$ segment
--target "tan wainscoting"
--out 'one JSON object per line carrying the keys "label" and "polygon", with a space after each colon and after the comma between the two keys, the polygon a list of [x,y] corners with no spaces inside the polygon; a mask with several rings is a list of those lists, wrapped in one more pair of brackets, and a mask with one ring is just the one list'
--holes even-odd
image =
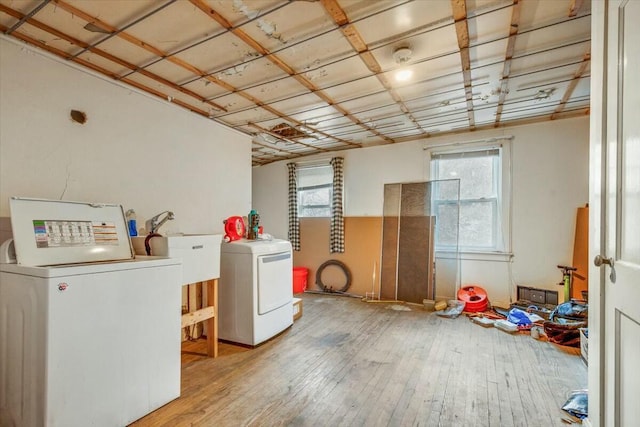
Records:
{"label": "tan wainscoting", "polygon": [[[302,218],[300,222],[301,252],[294,251],[294,266],[305,267],[309,269],[307,289],[314,290],[320,289],[315,283],[315,275],[321,264],[330,259],[336,259],[347,265],[352,275],[352,283],[347,292],[363,296],[372,290],[374,279],[373,274],[375,265],[375,293],[379,292],[382,225],[382,217],[345,217],[345,252],[341,254],[329,253],[330,218]],[[332,286],[338,289],[344,285],[344,277],[339,267],[331,266],[325,269],[322,275],[322,279],[325,286]]]}

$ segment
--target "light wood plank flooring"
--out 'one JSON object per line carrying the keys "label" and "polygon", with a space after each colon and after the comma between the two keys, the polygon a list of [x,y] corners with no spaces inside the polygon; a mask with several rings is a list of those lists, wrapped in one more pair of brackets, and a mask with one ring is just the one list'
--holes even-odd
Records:
{"label": "light wood plank flooring", "polygon": [[410,311],[396,311],[385,303],[366,303],[354,298],[305,294],[303,317],[283,334],[253,350],[222,343],[219,358],[210,359],[198,354],[207,351],[203,340],[183,346],[182,391],[181,397],[136,422],[135,426],[513,426],[565,426],[561,420],[566,414],[560,409],[572,390],[586,388],[587,369],[576,350],[532,339],[528,334],[511,335],[493,328],[482,328],[463,316],[456,319],[445,319],[415,307]]}

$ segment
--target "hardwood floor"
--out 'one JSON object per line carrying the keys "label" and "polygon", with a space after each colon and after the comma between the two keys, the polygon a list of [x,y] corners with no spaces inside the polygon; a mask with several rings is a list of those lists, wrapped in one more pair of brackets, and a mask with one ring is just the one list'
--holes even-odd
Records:
{"label": "hardwood floor", "polygon": [[183,348],[182,385],[181,397],[136,422],[134,426],[416,426],[565,426],[560,419],[568,416],[560,409],[572,390],[586,388],[587,371],[577,349],[562,347],[533,339],[527,334],[511,335],[493,328],[484,328],[471,322],[464,316],[454,319],[442,318],[416,307],[409,311],[396,311],[385,303],[368,303],[352,298],[303,294],[304,314],[288,331],[253,350],[228,344],[220,344],[220,358],[210,359],[192,352],[206,353],[205,342],[187,343]]}

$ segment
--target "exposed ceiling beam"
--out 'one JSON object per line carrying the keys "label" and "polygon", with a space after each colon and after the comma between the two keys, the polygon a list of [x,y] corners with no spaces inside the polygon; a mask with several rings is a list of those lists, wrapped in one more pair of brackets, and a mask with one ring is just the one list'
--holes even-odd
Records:
{"label": "exposed ceiling beam", "polygon": [[[554,50],[582,43],[589,43],[590,37],[584,39],[547,47],[534,51],[525,52],[515,56],[513,59],[522,58],[528,56],[547,53]],[[541,27],[519,28],[518,35],[529,33],[543,29],[549,30],[553,27],[574,20],[570,18],[562,18],[551,23],[547,22]],[[459,55],[459,50],[449,52],[416,60],[411,63],[414,65],[432,62],[440,60],[450,55]],[[502,40],[509,40],[509,35],[485,40],[469,45],[469,49],[488,45]],[[239,90],[248,90],[288,78],[289,77],[279,76],[270,80],[264,81],[240,88]],[[305,72],[314,72],[319,70],[326,66],[354,57],[357,53],[353,54],[328,63],[311,68],[305,69]],[[321,88],[325,90],[361,79],[364,77],[360,77],[353,79],[340,82]],[[482,69],[480,68],[496,65],[492,62],[475,66],[474,70]],[[274,101],[270,101],[267,103],[278,102],[296,97],[300,95],[296,94],[286,98],[280,98]],[[392,42],[386,41],[383,45],[378,44],[375,49],[381,49],[389,46]],[[314,37],[312,37],[293,43],[287,47],[291,48],[308,40]],[[235,65],[208,74],[214,74],[235,68]],[[200,78],[200,76],[186,81],[180,85],[186,85]],[[208,98],[214,100],[226,96],[228,94],[222,94]],[[369,56],[373,56],[373,49],[365,52]],[[226,114],[216,114],[216,117],[222,117]],[[253,106],[245,107],[245,110],[252,109]],[[348,100],[341,99],[341,103],[347,102]],[[233,114],[241,110],[237,110],[228,114]],[[246,62],[251,62],[256,59],[251,59]],[[390,70],[380,70],[380,72],[385,72]],[[362,58],[366,64],[366,57]],[[417,34],[422,36],[425,32]],[[405,88],[412,85],[402,86]],[[158,61],[154,61],[150,63],[153,64]],[[407,37],[403,36],[403,40]],[[420,83],[425,80],[417,82]]]}
{"label": "exposed ceiling beam", "polygon": [[370,71],[375,75],[382,85],[388,92],[404,114],[423,135],[427,133],[419,124],[397,92],[392,86],[385,75],[381,73],[382,70],[380,65],[368,47],[355,25],[350,22],[348,17],[336,0],[320,0],[322,5],[334,21],[340,28],[342,33],[353,48],[359,55],[361,59]]}
{"label": "exposed ceiling beam", "polygon": [[[424,135],[415,135],[397,138],[397,142],[409,142],[428,138],[462,134],[469,131],[466,129],[453,129],[448,131],[432,133],[425,137]],[[548,115],[542,115],[529,118],[509,120],[500,124],[499,128],[505,128],[522,125],[546,122],[548,121]],[[563,118],[570,118],[583,116],[589,114],[589,108],[587,108],[569,112],[562,113]],[[481,124],[476,127],[476,130],[484,130],[495,129],[495,124],[491,123]],[[266,163],[270,163],[279,159],[274,159]]]}
{"label": "exposed ceiling beam", "polygon": [[[302,121],[297,120],[291,117],[287,116],[279,112],[268,105],[264,104],[259,106],[275,115],[276,111],[279,115],[277,117],[287,122],[293,123],[297,127],[306,129],[310,131],[311,133],[320,135],[326,138],[328,138],[343,144],[343,145],[353,147],[361,147],[362,144],[340,138],[329,134],[321,130],[317,129]],[[225,123],[226,126],[232,127],[236,129],[241,129],[244,124],[237,124]],[[270,121],[274,119],[272,118],[262,121]],[[283,138],[280,135],[279,138]],[[249,122],[246,123],[249,125]]]}
{"label": "exposed ceiling beam", "polygon": [[257,145],[265,148],[287,154],[287,158],[289,158],[292,156],[296,156],[297,154],[295,152],[278,147],[275,146],[275,144],[270,145],[256,141],[254,136],[251,141],[253,145]]}
{"label": "exposed ceiling beam", "polygon": [[[513,56],[513,59],[529,57],[535,55],[541,55],[546,54],[555,50],[589,42],[590,38],[578,41],[574,41],[542,49]],[[453,74],[457,75],[457,72],[438,75],[416,81],[412,84],[404,87],[406,89],[427,82],[434,82],[439,79],[446,78]],[[341,102],[349,102],[355,100],[385,93],[387,89],[383,89],[368,94],[342,99]],[[515,78],[546,71],[549,69],[537,69],[523,72],[510,76],[509,82]],[[227,116],[251,110],[255,106],[249,106],[224,114],[216,114],[218,118]],[[503,59],[498,61],[487,62],[473,68],[478,71],[486,67],[491,67],[503,63]],[[268,102],[268,104],[284,101],[295,98],[300,95],[295,94],[284,98],[280,98]],[[298,112],[301,113],[309,112],[325,107],[315,107]],[[347,82],[343,82],[330,86],[325,87],[325,89],[340,85],[346,83],[350,83],[356,80],[350,80]],[[479,83],[472,84],[472,89],[489,82]],[[360,114],[368,110],[353,111],[354,114]],[[419,62],[420,63],[428,62],[434,59],[430,58]],[[577,62],[572,62],[560,66],[570,66]],[[407,99],[413,101],[425,96],[420,96],[416,98]],[[392,105],[392,103],[379,106],[382,108]],[[448,91],[456,91],[457,85]],[[502,37],[497,40],[508,39],[508,37]],[[457,55],[458,51],[451,53]],[[476,106],[473,111],[478,111]],[[438,94],[436,91],[430,94]],[[523,32],[518,32],[519,36]],[[218,99],[214,96],[213,100]],[[552,67],[557,69],[557,66]],[[469,47],[477,46],[473,45]]]}
{"label": "exposed ceiling beam", "polygon": [[[254,165],[330,151],[422,139],[432,136],[507,126],[524,121],[541,121],[588,114],[589,45],[589,8],[586,0],[560,0],[560,7],[548,21],[539,17],[523,0],[445,0],[445,16],[431,16],[428,0],[361,1],[341,0],[299,0],[274,0],[270,8],[257,10],[247,0],[233,7],[218,8],[218,0],[158,0],[107,12],[118,0],[83,1],[73,0],[0,0],[1,31],[85,68],[179,106],[250,135],[260,134],[252,143]],[[409,66],[433,71],[397,88],[392,72],[402,66],[387,58],[396,47],[416,47]],[[413,13],[417,8],[424,12],[414,27],[392,21],[394,16]],[[277,25],[287,40],[270,44],[264,24]],[[416,49],[442,33],[449,34],[439,50]],[[526,33],[527,37],[550,36],[547,44],[520,46]],[[324,44],[318,52],[308,51],[313,39]],[[180,13],[182,22],[194,31],[182,31],[174,17]],[[225,112],[201,101],[201,97],[230,110]],[[254,74],[258,64],[276,72]],[[347,68],[345,74],[333,75],[331,70]],[[361,73],[347,67],[355,60]],[[386,27],[382,33],[373,27],[383,22]],[[3,14],[3,8],[13,8],[15,13]],[[216,49],[216,55],[196,53]],[[149,33],[155,26],[163,35]],[[185,88],[191,95],[165,83]],[[251,72],[241,72],[253,62]],[[563,29],[571,22],[571,34]],[[536,90],[543,94],[532,99]]]}
{"label": "exposed ceiling beam", "polygon": [[[137,66],[119,58],[100,49],[90,47],[89,44],[70,36],[55,29],[33,18],[27,18],[27,22],[33,26],[71,43],[81,48],[89,48],[89,51],[101,57],[131,70],[136,70],[141,74],[148,78],[164,85],[169,88],[173,89],[180,92],[214,108],[226,111],[225,109],[213,102],[208,100],[196,93],[179,86],[164,78],[146,70],[138,70]],[[22,19],[24,15],[20,12],[12,9],[0,3],[0,11],[5,13],[18,19]],[[111,72],[108,77],[114,78]],[[56,0],[56,4],[60,3]]]}
{"label": "exposed ceiling beam", "polygon": [[511,64],[514,53],[516,37],[517,37],[519,24],[521,3],[517,0],[513,0],[512,12],[510,26],[509,35],[501,79],[500,91],[495,122],[496,126],[498,126],[500,122],[506,96],[509,90],[509,77],[511,68]]}
{"label": "exposed ceiling beam", "polygon": [[588,67],[590,62],[590,46],[589,46],[586,53],[583,55],[583,59],[576,72],[574,73],[573,78],[569,84],[559,104],[551,116],[552,120],[556,119],[560,113],[564,110],[566,104],[572,95],[574,91]]}
{"label": "exposed ceiling beam", "polygon": [[[155,89],[132,80],[125,78],[121,78],[116,74],[89,61],[79,58],[74,57],[70,54],[59,49],[47,45],[43,42],[16,31],[11,35],[25,42],[38,47],[55,55],[71,61],[102,74],[125,83],[140,90],[154,95],[166,101],[168,99],[168,95]],[[210,112],[199,109],[187,103],[181,101],[177,99],[173,99],[171,103],[178,105],[200,115],[207,117]],[[0,24],[0,31],[6,31],[7,27]]]}
{"label": "exposed ceiling beam", "polygon": [[304,146],[304,147],[322,151],[329,151],[313,145],[307,144],[303,142],[284,137],[275,132],[251,122],[246,125],[258,130],[259,132],[268,134],[280,140],[286,141],[290,143]]}
{"label": "exposed ceiling beam", "polygon": [[10,35],[14,31],[24,24],[29,18],[31,18],[50,2],[50,0],[43,0],[40,4],[16,22],[12,27],[7,29],[8,30],[3,31],[6,35]]}
{"label": "exposed ceiling beam", "polygon": [[[149,12],[129,23],[123,27],[113,32],[97,26],[96,27],[100,30],[105,32],[109,34],[105,37],[90,45],[90,47],[95,47],[103,43],[116,36],[120,33],[154,15],[167,7],[172,4],[178,0],[169,0],[169,1],[157,7]],[[79,56],[90,48],[88,47],[74,54],[74,56]],[[93,22],[87,25],[95,25]]]}
{"label": "exposed ceiling beam", "polygon": [[[201,70],[189,63],[174,56],[169,56],[161,50],[125,32],[118,32],[117,36],[157,56],[165,59],[221,87],[246,99],[269,112],[275,116],[287,120],[291,120],[283,113],[267,105],[260,100],[246,92],[241,91],[229,84],[211,75],[207,75]],[[77,8],[60,0],[54,0],[56,4],[66,11],[110,32],[116,32],[118,29],[97,18],[92,16]],[[350,146],[362,146],[360,144],[338,138],[337,141]],[[144,68],[134,67],[133,70],[142,74],[149,73]],[[215,105],[218,110],[227,111],[223,107],[211,102],[205,100],[205,102]],[[297,125],[305,127],[312,131],[317,132],[316,130],[307,126],[300,122],[296,122]],[[324,135],[329,136],[329,135],[318,132]],[[84,46],[88,46],[85,42]]]}
{"label": "exposed ceiling beam", "polygon": [[[287,40],[287,43],[271,53],[276,54],[283,50],[293,49],[298,46],[302,46],[306,43],[340,29],[337,27],[323,30],[318,33],[315,32],[308,36],[304,36],[291,41]],[[236,24],[236,27],[246,27],[248,24],[261,19],[265,16],[291,4],[291,0],[281,0],[284,2],[271,8],[260,9],[260,12],[252,16],[249,20]],[[183,46],[172,54],[178,54],[195,47],[203,43],[227,33],[228,31],[219,32],[214,35],[185,46]],[[223,66],[208,73],[213,74],[224,73],[235,68],[236,64]],[[401,2],[393,4],[381,10],[387,12],[411,2],[415,0],[402,0]],[[365,20],[382,12],[379,10],[362,15],[358,19],[358,21]],[[262,57],[252,57],[243,62],[247,64],[257,60],[262,59]],[[198,76],[195,79],[187,80],[180,84],[184,85],[189,84],[198,79]],[[405,38],[409,37],[409,33],[403,33],[401,37]],[[311,68],[305,68],[305,73],[314,70]],[[153,65],[157,60],[149,63],[144,67]],[[316,2],[320,0],[298,0],[303,1]],[[239,88],[243,90],[248,90],[251,86]],[[260,84],[269,83],[273,81],[258,83]],[[280,77],[275,79],[278,80],[283,79]]]}
{"label": "exposed ceiling beam", "polygon": [[[78,17],[89,23],[110,33],[114,33],[119,37],[157,56],[162,57],[173,63],[189,70],[195,73],[204,74],[204,73],[191,65],[174,57],[167,57],[166,53],[155,47],[93,16],[61,0],[54,0],[54,3],[62,9],[74,16]],[[133,66],[124,66],[138,73],[154,79],[174,89],[194,97],[202,102],[210,105],[215,109],[226,112],[225,108],[205,98],[198,94],[166,80],[158,76],[159,80],[149,76],[153,75],[145,69],[130,64]],[[83,43],[83,48],[95,53],[98,49]]]}
{"label": "exposed ceiling beam", "polygon": [[475,128],[474,108],[473,103],[471,76],[471,67],[469,49],[469,35],[467,17],[466,0],[451,0],[453,15],[460,52],[462,70],[467,108],[467,112],[470,130]]}
{"label": "exposed ceiling beam", "polygon": [[334,100],[308,79],[297,72],[283,60],[276,55],[272,53],[243,30],[239,28],[234,28],[232,24],[225,18],[212,8],[203,0],[190,0],[191,3],[245,43],[257,52],[269,60],[305,87],[312,93],[355,123],[362,128],[388,142],[394,141],[365,124],[347,110],[342,107]]}

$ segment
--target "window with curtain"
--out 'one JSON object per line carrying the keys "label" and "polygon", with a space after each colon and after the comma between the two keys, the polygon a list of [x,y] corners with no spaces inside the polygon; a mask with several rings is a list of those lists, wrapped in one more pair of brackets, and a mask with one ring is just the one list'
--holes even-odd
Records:
{"label": "window with curtain", "polygon": [[331,217],[331,206],[333,194],[333,170],[330,164],[304,167],[305,166],[298,166],[297,177],[297,191],[298,217],[302,218],[307,217]]}
{"label": "window with curtain", "polygon": [[[508,215],[508,197],[503,197],[511,175],[503,172],[503,147],[496,147],[431,153],[431,176],[433,180],[460,179],[459,238],[459,247],[461,251],[478,252],[503,252],[508,250],[505,222]],[[457,194],[448,194],[445,187],[435,186],[436,191],[432,200],[434,212],[438,212],[438,217],[446,221],[446,211],[453,208]],[[453,248],[453,230],[449,230],[445,224],[440,224],[436,234],[436,249],[445,251]]]}
{"label": "window with curtain", "polygon": [[288,163],[289,185],[288,195],[289,199],[289,227],[288,236],[294,250],[300,251],[300,226],[299,219],[306,217],[327,217],[331,218],[329,249],[330,253],[343,253],[345,245],[344,234],[343,199],[344,176],[343,169],[343,158],[335,157],[330,160],[329,164],[301,166],[294,163]]}

